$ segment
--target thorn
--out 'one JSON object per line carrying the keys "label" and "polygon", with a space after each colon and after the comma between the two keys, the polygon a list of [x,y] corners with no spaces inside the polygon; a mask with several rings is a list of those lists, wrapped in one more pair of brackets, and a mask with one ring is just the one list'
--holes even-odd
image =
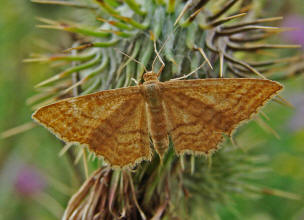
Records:
{"label": "thorn", "polygon": [[211,63],[206,54],[202,48],[194,48],[197,49],[199,51],[208,64],[211,69],[213,70],[213,67]]}
{"label": "thorn", "polygon": [[36,25],[37,28],[49,29],[62,30],[63,30],[63,28],[57,25],[58,26],[52,25]]}
{"label": "thorn", "polygon": [[260,109],[260,114],[267,120],[269,121],[270,119],[266,113],[261,110]]}
{"label": "thorn", "polygon": [[268,79],[257,70],[245,62],[238,60],[232,57],[225,53],[224,54],[224,58],[225,58],[231,62],[234,63],[238,64],[244,67],[257,75],[264,79]]}
{"label": "thorn", "polygon": [[223,7],[218,12],[213,15],[208,17],[207,20],[210,21],[217,19],[219,17],[230,9],[233,5],[239,1],[240,0],[231,0],[227,2],[225,3],[227,4],[223,5]]}
{"label": "thorn", "polygon": [[58,22],[54,20],[42,17],[37,17],[35,18],[39,21],[47,24],[58,25]]}
{"label": "thorn", "polygon": [[74,164],[75,165],[79,162],[83,154],[83,150],[81,149],[79,149],[78,153],[75,159]]}
{"label": "thorn", "polygon": [[34,3],[45,4],[55,5],[66,6],[79,8],[88,9],[98,9],[98,7],[89,5],[82,4],[74,2],[69,2],[61,0],[62,1],[50,0],[32,0],[30,1]]}
{"label": "thorn", "polygon": [[85,174],[86,179],[90,178],[89,177],[89,174],[87,160],[87,153],[85,147],[82,148],[83,154],[83,163]]}
{"label": "thorn", "polygon": [[28,122],[28,123],[23,124],[7,130],[5,131],[0,133],[0,139],[5,139],[10,137],[27,131],[35,127],[36,127],[36,123],[32,122]]}
{"label": "thorn", "polygon": [[38,88],[50,83],[55,81],[61,78],[62,78],[62,73],[60,74],[58,74],[48,79],[41,82],[34,86],[34,88]]}
{"label": "thorn", "polygon": [[48,62],[49,60],[49,58],[45,57],[41,57],[39,58],[27,58],[22,60],[23,63],[40,62]]}
{"label": "thorn", "polygon": [[203,9],[203,7],[202,7],[197,10],[192,14],[190,16],[187,20],[187,21],[192,22],[196,17]]}
{"label": "thorn", "polygon": [[60,93],[60,95],[64,95],[66,94],[75,88],[83,84],[89,79],[89,75],[88,75],[81,80],[75,83],[71,86]]}
{"label": "thorn", "polygon": [[92,47],[95,45],[93,43],[90,43],[86,44],[75,47],[69,48],[62,51],[65,53],[70,52],[72,50],[81,50],[86,49],[90,47]]}
{"label": "thorn", "polygon": [[39,93],[38,93],[28,98],[27,97],[26,104],[27,105],[31,105],[38,101],[47,97],[51,95],[52,95],[53,92],[51,91],[44,91]]}
{"label": "thorn", "polygon": [[284,198],[296,200],[301,200],[302,198],[302,197],[293,193],[283,191],[275,189],[266,188],[262,188],[264,189],[261,189],[261,192],[265,194],[277,196]]}
{"label": "thorn", "polygon": [[275,101],[279,103],[289,107],[293,109],[295,109],[295,107],[289,102],[285,99],[279,95],[277,96],[275,97],[277,98],[272,99]]}
{"label": "thorn", "polygon": [[[240,22],[236,24],[231,25],[227,25],[221,28],[225,29],[229,29],[242,27],[250,25],[255,25],[261,23],[270,22],[280,20],[284,17],[273,17],[271,18],[264,18],[251,21],[245,22]],[[280,29],[279,27],[278,29]]]}
{"label": "thorn", "polygon": [[185,169],[184,156],[185,155],[180,155],[180,159],[181,169],[183,172]]}
{"label": "thorn", "polygon": [[61,157],[69,150],[72,145],[73,147],[73,143],[68,143],[64,145],[64,146],[60,151],[58,155]]}
{"label": "thorn", "polygon": [[31,108],[32,110],[36,110],[41,107],[47,105],[48,105],[57,101],[59,100],[56,98],[49,98],[51,99],[47,99],[46,101],[41,102],[38,104],[32,106]]}
{"label": "thorn", "polygon": [[281,139],[278,133],[271,127],[266,123],[258,116],[257,117],[256,115],[255,120],[260,127],[261,127],[266,131],[267,131],[272,134],[278,139]]}
{"label": "thorn", "polygon": [[215,32],[219,35],[232,35],[240,33],[247,32],[253,30],[264,30],[268,32],[278,31],[281,28],[276,27],[264,26],[252,25],[248,25],[248,26],[232,28],[226,29],[224,28]]}
{"label": "thorn", "polygon": [[193,155],[191,155],[191,175],[193,175],[195,171],[195,156]]}
{"label": "thorn", "polygon": [[185,5],[181,12],[178,16],[174,24],[174,26],[177,24],[184,15],[189,8],[191,7],[192,1],[188,1]]}
{"label": "thorn", "polygon": [[208,170],[210,173],[212,166],[212,154],[208,154],[207,156],[208,164]]}
{"label": "thorn", "polygon": [[221,19],[215,21],[209,24],[208,23],[209,28],[218,26],[219,25],[234,19],[247,15],[247,13],[242,13],[240,14],[239,14],[231,16]]}
{"label": "thorn", "polygon": [[240,149],[244,152],[248,152],[247,151],[244,147],[239,146],[233,137],[234,136],[230,136],[230,140],[232,145],[237,149]]}
{"label": "thorn", "polygon": [[223,74],[224,62],[224,57],[223,53],[220,52],[219,54],[220,60],[220,78],[223,78]]}

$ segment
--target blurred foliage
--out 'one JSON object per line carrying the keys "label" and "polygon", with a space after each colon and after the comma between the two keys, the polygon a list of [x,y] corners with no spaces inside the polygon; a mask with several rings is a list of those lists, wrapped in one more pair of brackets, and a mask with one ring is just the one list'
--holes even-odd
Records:
{"label": "blurred foliage", "polygon": [[[58,219],[71,196],[83,181],[77,173],[83,173],[81,165],[73,168],[73,162],[67,157],[57,158],[63,144],[42,128],[35,128],[25,133],[0,141],[0,219]],[[5,0],[1,2],[0,15],[0,132],[29,121],[32,110],[25,104],[25,100],[34,93],[33,85],[52,75],[50,68],[42,64],[22,64],[22,59],[27,58],[33,51],[38,52],[55,45],[54,52],[61,47],[66,48],[70,41],[68,35],[53,31],[37,29],[35,17],[39,16],[55,18],[73,16],[81,20],[81,13],[70,15],[71,11],[63,7],[34,4],[26,0]],[[264,112],[271,118],[267,123],[278,132],[281,138],[277,139],[270,133],[265,132],[254,121],[240,128],[237,133],[242,133],[237,141],[240,146],[247,146],[248,143],[258,145],[257,153],[264,154],[270,157],[272,162],[267,165],[274,171],[258,180],[254,180],[258,184],[265,185],[295,193],[304,196],[304,127],[293,130],[290,122],[293,117],[299,117],[295,120],[303,120],[303,115],[297,116],[297,108],[300,108],[301,102],[295,110],[273,103]],[[244,197],[235,195],[233,202],[229,209],[221,205],[217,207],[218,212],[222,219],[262,219],[269,220],[292,219],[299,220],[304,218],[304,201],[295,201],[266,195],[259,198],[244,199]],[[21,195],[16,189],[14,184],[20,168],[29,165],[37,167],[47,184],[43,191],[36,195],[28,196]],[[284,0],[275,4],[271,1],[264,0],[266,8],[261,8],[261,15],[271,16],[293,14],[304,14],[304,6],[301,0]],[[304,96],[303,75],[285,82],[285,90],[282,96],[289,100],[293,103],[295,98]]]}
{"label": "blurred foliage", "polygon": [[[32,110],[25,104],[25,100],[33,93],[32,85],[44,77],[44,73],[51,70],[43,65],[30,65],[22,63],[23,59],[29,56],[32,51],[36,51],[43,46],[44,41],[51,45],[51,42],[61,42],[60,36],[35,28],[36,22],[35,16],[55,16],[64,12],[56,7],[41,6],[27,1],[11,0],[13,1],[1,1],[0,14],[0,26],[1,30],[0,37],[0,90],[0,132],[29,121]],[[55,210],[49,210],[46,198],[25,198],[21,196],[15,191],[14,184],[18,170],[26,164],[29,164],[39,168],[40,172],[50,178],[54,176],[61,179],[60,181],[66,183],[71,186],[79,186],[80,182],[76,180],[71,173],[71,169],[70,162],[65,159],[58,160],[58,152],[60,143],[52,138],[49,134],[39,129],[4,140],[0,140],[0,205],[0,219],[57,219],[54,214],[62,212],[63,207],[72,192],[65,192],[69,195],[64,196],[51,186],[55,184],[48,184],[47,191],[61,202],[61,206],[50,204],[50,207],[60,207],[59,212]]]}

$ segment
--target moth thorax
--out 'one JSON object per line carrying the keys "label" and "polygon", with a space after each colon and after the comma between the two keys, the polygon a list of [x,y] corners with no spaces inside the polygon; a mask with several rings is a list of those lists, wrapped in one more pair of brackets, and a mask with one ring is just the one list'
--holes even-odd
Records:
{"label": "moth thorax", "polygon": [[146,72],[143,76],[145,82],[150,81],[158,81],[158,74],[151,71],[152,72]]}

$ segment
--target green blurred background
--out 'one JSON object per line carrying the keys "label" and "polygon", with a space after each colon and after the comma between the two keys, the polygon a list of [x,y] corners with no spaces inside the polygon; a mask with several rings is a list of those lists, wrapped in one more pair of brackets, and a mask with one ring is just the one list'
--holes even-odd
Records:
{"label": "green blurred background", "polygon": [[[59,158],[58,154],[62,147],[62,143],[41,127],[36,127],[26,132],[0,141],[0,219],[51,219],[59,219],[69,198],[81,184],[82,179],[77,178],[77,173],[83,171],[81,166],[74,168],[71,159],[67,156]],[[40,16],[54,19],[72,16],[73,9],[55,6],[39,5],[26,0],[2,0],[0,8],[0,132],[31,121],[30,117],[32,112],[31,107],[26,105],[27,98],[36,93],[33,88],[35,84],[53,74],[46,64],[26,64],[21,61],[34,52],[56,51],[69,45],[69,38],[66,34],[56,31],[39,29],[34,26],[39,23],[35,18]],[[268,105],[265,111],[270,118],[269,125],[279,133],[280,139],[262,129],[254,122],[242,127],[241,143],[255,143],[259,145],[258,149],[270,158],[270,163],[266,165],[273,170],[261,179],[259,184],[290,192],[304,197],[304,79],[303,74],[285,82],[285,90],[282,96],[295,105],[296,109],[292,109],[275,103]],[[234,210],[226,209],[225,206],[219,205],[218,210],[223,219],[254,219],[269,220],[304,219],[304,200],[292,200],[266,195],[258,199],[239,196],[234,196]],[[297,21],[291,20],[304,28],[304,5],[302,0],[282,0],[277,2],[269,1],[269,6],[264,9],[262,15],[266,17],[282,15],[287,18],[297,15]],[[287,39],[282,37],[282,41],[288,43],[294,43],[292,36]],[[28,183],[28,179],[34,180],[34,187]],[[304,34],[300,36],[304,43]]]}

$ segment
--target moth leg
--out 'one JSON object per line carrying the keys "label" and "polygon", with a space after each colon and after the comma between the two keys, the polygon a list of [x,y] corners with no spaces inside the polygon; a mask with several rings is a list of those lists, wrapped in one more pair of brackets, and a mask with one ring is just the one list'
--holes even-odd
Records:
{"label": "moth leg", "polygon": [[184,79],[189,77],[190,76],[195,73],[206,64],[206,61],[204,61],[201,65],[191,72],[187,74],[186,74],[183,76],[177,78],[171,79],[168,81],[179,80]]}

